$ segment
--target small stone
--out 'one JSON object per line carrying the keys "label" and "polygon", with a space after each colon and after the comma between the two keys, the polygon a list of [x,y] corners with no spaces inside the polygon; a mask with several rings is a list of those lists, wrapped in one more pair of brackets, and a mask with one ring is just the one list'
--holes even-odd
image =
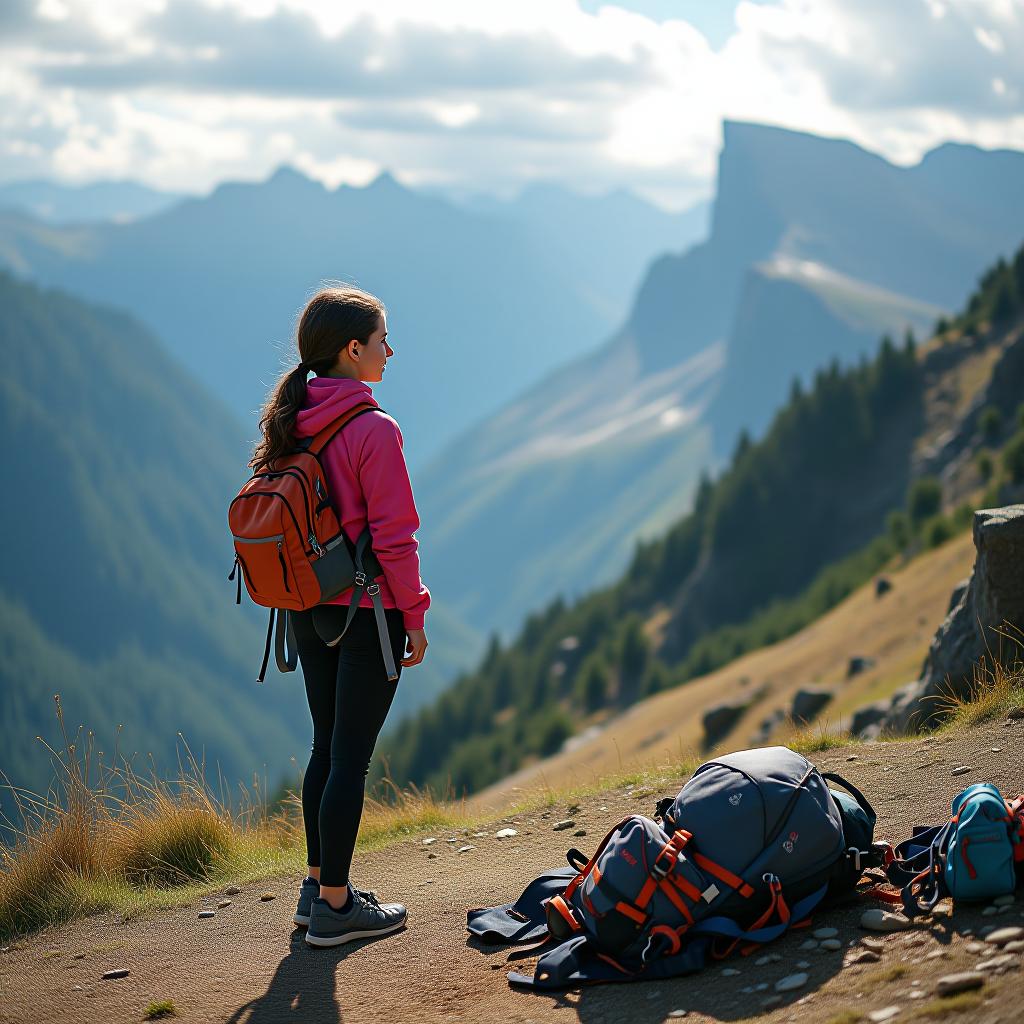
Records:
{"label": "small stone", "polygon": [[868,1013],[869,1020],[877,1024],[890,1020],[898,1015],[900,1011],[900,1006],[892,1005]]}
{"label": "small stone", "polygon": [[904,930],[910,927],[911,923],[905,915],[874,908],[865,911],[860,920],[861,927],[874,931],[889,932]]}
{"label": "small stone", "polygon": [[979,988],[983,986],[985,982],[984,976],[976,971],[971,971],[951,974],[939,978],[937,982],[936,991],[939,996],[947,996],[960,992]]}
{"label": "small stone", "polygon": [[938,949],[929,952],[924,959],[928,960],[942,958],[948,955],[946,949]]}
{"label": "small stone", "polygon": [[769,987],[768,983],[761,982],[754,986],[754,991],[759,992],[766,991]]}
{"label": "small stone", "polygon": [[437,859],[438,855],[434,852],[430,852],[427,856],[427,859]]}
{"label": "small stone", "polygon": [[460,854],[472,851],[476,849],[476,847],[472,845],[465,845],[460,847],[458,851]]}
{"label": "small stone", "polygon": [[881,959],[878,953],[871,949],[862,949],[847,956],[846,963],[849,966],[860,964],[877,962]]}
{"label": "small stone", "polygon": [[989,934],[985,940],[987,944],[1000,946],[1012,941],[1018,940],[1024,938],[1024,928],[1015,926],[1010,926],[997,929]]}
{"label": "small stone", "polygon": [[115,969],[105,972],[102,976],[102,980],[112,980],[122,978],[129,975],[129,969]]}
{"label": "small stone", "polygon": [[972,770],[972,766],[962,765],[952,769],[951,774],[954,775],[960,775],[968,772]]}
{"label": "small stone", "polygon": [[1002,954],[1000,955],[978,963],[977,970],[982,971],[994,971],[1014,965],[1018,963],[1017,957],[1013,954]]}
{"label": "small stone", "polygon": [[926,997],[927,993],[920,989],[914,989],[906,993],[907,998],[914,1000],[924,998]]}
{"label": "small stone", "polygon": [[1024,951],[1024,940],[1015,940],[1005,944],[1002,948],[1004,952],[1013,953]]}
{"label": "small stone", "polygon": [[202,919],[212,918],[216,916],[216,912],[212,910],[203,910],[199,912],[198,917]]}
{"label": "small stone", "polygon": [[769,1008],[778,1005],[782,1000],[782,995],[770,995],[761,1000],[761,1004],[762,1008]]}
{"label": "small stone", "polygon": [[859,945],[865,948],[873,951],[880,954],[885,948],[885,941],[879,938],[868,936],[859,938]]}
{"label": "small stone", "polygon": [[991,905],[984,908],[982,912],[983,916],[994,916],[998,913],[1000,908]]}
{"label": "small stone", "polygon": [[815,930],[812,934],[814,938],[819,940],[830,939],[837,937],[839,933],[837,928],[831,927],[823,927]]}
{"label": "small stone", "polygon": [[486,831],[483,831],[472,834],[474,838],[482,838],[486,837],[490,834]]}
{"label": "small stone", "polygon": [[517,830],[510,828],[505,828],[495,833],[495,838],[500,840],[513,837],[518,834]]}
{"label": "small stone", "polygon": [[798,947],[800,951],[806,951],[813,950],[818,948],[818,942],[813,939],[809,939],[804,942]]}
{"label": "small stone", "polygon": [[825,939],[821,942],[821,949],[829,951],[837,951],[842,948],[842,944],[840,940],[833,938]]}
{"label": "small stone", "polygon": [[276,898],[276,894],[268,891],[261,894],[259,898],[261,902],[267,902],[272,900]]}
{"label": "small stone", "polygon": [[752,994],[755,990],[753,986],[749,985],[741,987],[740,991],[745,994]]}
{"label": "small stone", "polygon": [[552,831],[561,831],[566,830],[575,826],[575,822],[570,819],[565,819],[555,823],[552,827]]}
{"label": "small stone", "polygon": [[583,829],[579,829],[573,833],[574,837],[583,837],[587,835],[587,831]]}
{"label": "small stone", "polygon": [[987,950],[983,943],[972,941],[966,945],[966,951],[977,954]]}
{"label": "small stone", "polygon": [[688,1009],[673,1009],[668,1015],[671,1018],[682,1018],[688,1016]]}
{"label": "small stone", "polygon": [[771,963],[770,957],[767,955],[763,955],[755,960],[755,966],[763,966]]}
{"label": "small stone", "polygon": [[450,837],[446,839],[446,842],[453,844],[457,841],[457,837]]}
{"label": "small stone", "polygon": [[725,968],[722,972],[722,976],[729,977],[737,976],[741,973],[738,969],[732,968]]}
{"label": "small stone", "polygon": [[225,896],[231,896],[239,894],[242,890],[237,886],[231,885],[223,890]]}
{"label": "small stone", "polygon": [[1001,915],[1011,913],[1014,909],[1012,905],[1008,905],[1004,906],[997,907],[998,914]]}
{"label": "small stone", "polygon": [[847,763],[848,762],[852,762],[858,760],[858,755],[851,755],[846,758]]}
{"label": "small stone", "polygon": [[776,982],[774,987],[776,992],[785,992],[794,990],[799,988],[806,984],[808,980],[808,975],[803,972],[798,972],[787,976]]}
{"label": "small stone", "polygon": [[430,837],[422,839],[422,845],[427,846],[432,844],[436,842],[436,837]]}
{"label": "small stone", "polygon": [[803,970],[810,968],[811,964],[805,960],[800,960],[802,961],[797,961],[795,965],[798,969]]}
{"label": "small stone", "polygon": [[224,899],[217,902],[218,909],[223,909],[233,904],[231,899]]}
{"label": "small stone", "polygon": [[998,747],[994,747],[990,748],[992,752],[996,753],[1001,752],[1002,748],[997,746]]}

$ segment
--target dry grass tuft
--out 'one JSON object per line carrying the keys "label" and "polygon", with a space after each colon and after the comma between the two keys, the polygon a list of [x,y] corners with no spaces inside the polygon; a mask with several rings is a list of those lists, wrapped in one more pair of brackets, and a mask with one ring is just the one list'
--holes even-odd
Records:
{"label": "dry grass tuft", "polygon": [[938,709],[944,720],[942,730],[954,730],[972,726],[1006,715],[1024,713],[1024,661],[1021,656],[1024,645],[1024,632],[1017,628],[1008,626],[997,632],[1009,642],[1010,651],[1016,652],[1012,660],[990,653],[975,666],[972,683],[966,696],[962,697],[948,693],[938,699]]}

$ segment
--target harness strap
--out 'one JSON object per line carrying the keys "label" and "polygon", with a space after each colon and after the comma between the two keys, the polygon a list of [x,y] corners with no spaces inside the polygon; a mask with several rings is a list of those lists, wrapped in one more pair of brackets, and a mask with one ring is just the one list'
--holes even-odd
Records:
{"label": "harness strap", "polygon": [[727,869],[698,853],[693,853],[692,858],[697,865],[738,892],[742,897],[749,898],[754,894],[754,889],[741,878]]}

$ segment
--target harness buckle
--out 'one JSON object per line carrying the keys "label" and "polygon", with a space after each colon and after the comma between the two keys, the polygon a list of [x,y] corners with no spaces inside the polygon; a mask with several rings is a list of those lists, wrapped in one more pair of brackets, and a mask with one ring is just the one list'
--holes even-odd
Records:
{"label": "harness buckle", "polygon": [[355,583],[357,586],[364,587],[366,584],[367,578],[365,573],[361,570],[357,570],[355,574]]}
{"label": "harness buckle", "polygon": [[380,585],[375,582],[366,587],[366,593],[371,596],[375,596],[379,594],[380,590]]}
{"label": "harness buckle", "polygon": [[862,852],[857,848],[851,847],[847,849],[847,856],[853,860],[856,872],[860,873],[862,870]]}

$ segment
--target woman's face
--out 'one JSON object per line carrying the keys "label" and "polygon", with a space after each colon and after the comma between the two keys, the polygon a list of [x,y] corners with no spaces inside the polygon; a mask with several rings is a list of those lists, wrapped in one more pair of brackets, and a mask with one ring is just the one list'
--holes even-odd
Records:
{"label": "woman's face", "polygon": [[357,371],[358,380],[369,383],[378,382],[382,380],[387,359],[394,355],[394,351],[386,341],[387,329],[386,316],[382,314],[377,327],[364,345],[354,340],[349,343],[348,352]]}

